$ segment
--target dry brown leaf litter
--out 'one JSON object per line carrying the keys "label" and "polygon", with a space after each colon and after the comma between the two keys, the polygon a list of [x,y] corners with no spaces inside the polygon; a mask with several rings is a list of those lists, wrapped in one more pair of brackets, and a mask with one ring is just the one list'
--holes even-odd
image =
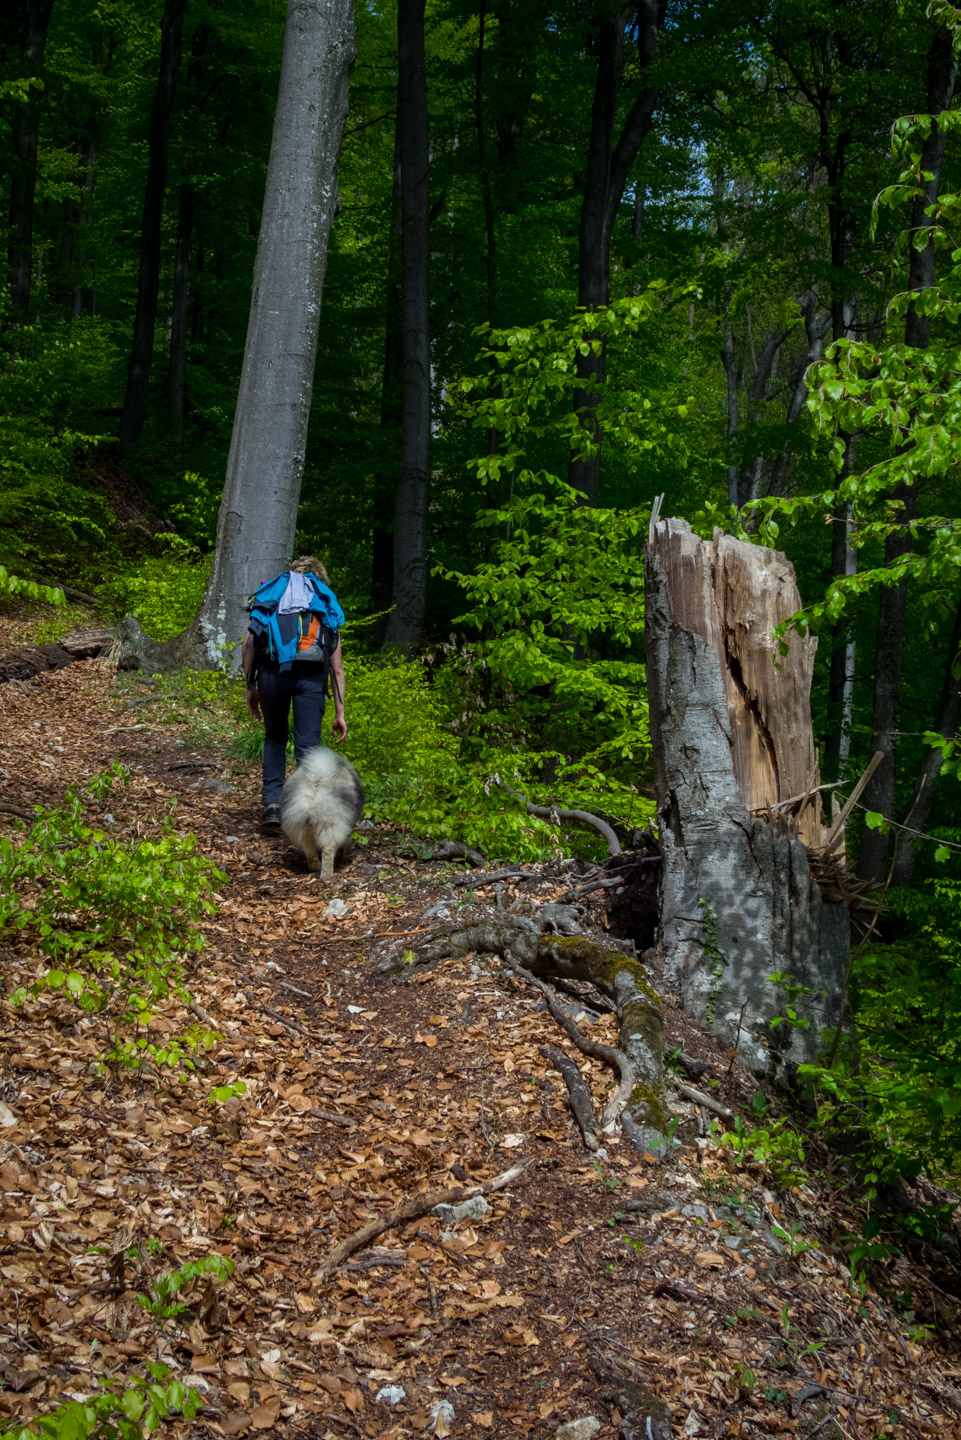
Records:
{"label": "dry brown leaf litter", "polygon": [[[845,1263],[828,1246],[857,1223],[842,1194],[824,1185],[779,1200],[751,1175],[734,1175],[714,1144],[687,1144],[669,1165],[648,1164],[616,1139],[599,1165],[584,1158],[557,1075],[546,1068],[537,1046],[566,1043],[536,998],[487,959],[452,963],[400,990],[367,980],[368,938],[424,931],[432,904],[461,904],[464,893],[396,858],[376,832],[324,893],[282,842],[256,833],[256,780],[183,748],[184,727],[135,720],[105,666],[95,662],[0,689],[0,804],[54,804],[69,784],[121,759],[134,778],[108,801],[115,823],[131,832],[177,800],[174,817],[229,874],[192,993],[222,1035],[207,1071],[183,1087],[169,1078],[99,1080],[88,1071],[98,1043],[61,1000],[6,1011],[2,1045],[0,1159],[0,1413],[21,1418],[156,1356],[202,1389],[206,1404],[198,1420],[171,1428],[196,1434],[552,1436],[562,1421],[595,1414],[605,1436],[618,1434],[619,1417],[601,1397],[592,1362],[607,1361],[643,1380],[670,1406],[675,1435],[806,1436],[961,1435],[961,1365],[938,1341],[908,1339],[900,1311],[849,1290]],[[432,1215],[391,1231],[321,1284],[312,1277],[336,1244],[366,1222],[424,1190],[483,1182],[527,1154],[537,1163],[513,1188],[491,1197],[488,1214],[449,1231]],[[134,1299],[153,1273],[214,1252],[235,1261],[235,1277],[199,1286],[189,1315],[158,1330]],[[912,1286],[919,1316],[956,1330],[956,1304],[900,1261],[887,1280]],[[679,1015],[670,1016],[675,1038],[728,1071],[725,1098],[740,1109],[754,1086]],[[772,1248],[770,1222],[782,1220],[822,1246],[795,1259]],[[733,1184],[765,1214],[762,1228],[751,1228],[730,1201]],[[247,1095],[213,1107],[208,1088],[243,1078]],[[600,1106],[611,1075],[577,1055]],[[29,959],[7,950],[0,957],[6,992]],[[331,894],[347,902],[343,918],[324,917]],[[376,1396],[393,1385],[406,1392],[396,1408]],[[204,784],[212,772],[236,788],[227,794]],[[537,898],[554,899],[563,887],[546,880]]]}

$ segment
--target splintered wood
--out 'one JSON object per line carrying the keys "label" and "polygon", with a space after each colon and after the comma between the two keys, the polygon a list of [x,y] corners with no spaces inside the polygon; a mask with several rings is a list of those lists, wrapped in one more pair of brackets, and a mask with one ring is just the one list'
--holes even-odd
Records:
{"label": "splintered wood", "polygon": [[669,520],[652,530],[651,544],[659,553],[676,624],[700,636],[714,650],[721,668],[727,701],[735,777],[747,810],[777,819],[810,848],[822,845],[827,834],[819,791],[820,777],[810,711],[810,691],[817,645],[815,637],[790,634],[787,654],[779,654],[773,630],[802,608],[792,565],[781,552],[764,549],[715,531],[713,542],[704,542],[679,523]]}

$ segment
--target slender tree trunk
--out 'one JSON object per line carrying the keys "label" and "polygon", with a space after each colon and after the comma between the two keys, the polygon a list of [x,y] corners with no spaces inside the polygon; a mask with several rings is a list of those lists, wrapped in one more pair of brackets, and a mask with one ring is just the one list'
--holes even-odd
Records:
{"label": "slender tree trunk", "polygon": [[[795,636],[781,668],[774,668],[773,627],[801,607],[792,568],[784,555],[715,533],[713,544],[698,540],[684,521],[666,520],[653,525],[646,552],[647,670],[656,790],[663,860],[660,920],[654,963],[687,1012],[738,1052],[753,1070],[777,1075],[816,1055],[823,1029],[837,1021],[849,939],[849,908],[826,899],[812,875],[807,850],[825,843],[809,698],[816,640]],[[785,994],[770,977],[778,971],[802,988],[799,1008],[809,1029],[770,1023],[784,1014]],[[785,804],[808,795],[807,804]]]}
{"label": "slender tree trunk", "polygon": [[723,341],[721,357],[725,375],[725,434],[727,457],[727,482],[729,503],[738,505],[738,471],[735,452],[735,441],[739,423],[738,388],[738,368],[733,329],[729,311],[730,301],[729,295],[726,291],[724,296]]}
{"label": "slender tree trunk", "polygon": [[[807,344],[806,352],[796,379],[786,415],[786,424],[793,427],[799,419],[808,396],[807,381],[807,369],[821,358],[823,342],[830,320],[819,316],[819,295],[813,284],[806,297],[802,308]],[[784,495],[792,467],[793,451],[792,443],[789,439],[783,446],[776,460],[767,493],[778,496]]]}
{"label": "slender tree trunk", "polygon": [[189,302],[189,265],[192,237],[194,202],[193,186],[186,180],[180,188],[177,235],[174,258],[169,363],[169,392],[170,414],[175,443],[179,448],[182,444],[185,416],[185,365]]}
{"label": "slender tree trunk", "polygon": [[349,76],[355,53],[352,0],[288,0],[282,67],[255,268],[246,345],[218,527],[214,565],[200,612],[190,628],[167,646],[149,651],[150,658],[171,663],[186,659],[211,669],[223,663],[225,648],[233,645],[233,664],[239,662],[239,640],[246,626],[245,601],[263,578],[278,574],[290,563],[303,470],[329,234],[337,203],[337,164],[347,111]]}
{"label": "slender tree trunk", "polygon": [[487,8],[486,0],[480,0],[474,93],[474,114],[485,223],[485,235],[486,307],[488,324],[493,326],[496,309],[497,283],[497,255],[493,197],[489,169],[487,164],[484,107],[484,72],[485,38]]}
{"label": "slender tree trunk", "polygon": [[[904,820],[905,830],[897,832],[892,884],[905,887],[912,883],[915,857],[915,838],[911,831],[922,831],[926,827],[943,761],[940,749],[927,748],[917,776]],[[959,603],[949,644],[940,699],[933,728],[949,740],[955,736],[961,711],[961,681],[957,673],[961,648],[961,603]]]}
{"label": "slender tree trunk", "polygon": [[59,280],[57,288],[61,319],[65,321],[76,319],[82,310],[82,287],[80,283],[77,262],[77,246],[84,217],[84,204],[92,190],[95,144],[92,137],[85,142],[79,139],[76,144],[76,152],[83,162],[83,175],[76,188],[76,194],[66,199],[59,262]]}
{"label": "slender tree trunk", "polygon": [[[180,167],[182,177],[179,192],[178,214],[172,283],[168,388],[171,421],[175,443],[178,448],[182,447],[186,410],[186,352],[189,317],[190,267],[193,237],[196,194],[192,179],[194,162],[189,147]],[[201,101],[202,62],[210,37],[210,24],[202,24],[196,29],[191,42],[191,57],[187,73],[186,97],[184,102],[185,130]]]}
{"label": "slender tree trunk", "polygon": [[410,654],[421,641],[426,599],[426,524],[431,413],[429,305],[429,142],[424,25],[425,0],[398,0],[398,111],[401,140],[402,283],[402,334],[403,402],[399,474],[395,512],[393,606],[386,631],[385,646]]}
{"label": "slender tree trunk", "polygon": [[[610,256],[613,227],[631,167],[652,125],[657,96],[657,88],[641,85],[615,145],[614,138],[617,104],[624,68],[624,38],[633,8],[615,0],[597,0],[597,74],[592,109],[586,176],[579,232],[578,306],[590,311],[610,303]],[[584,453],[571,459],[569,482],[582,493],[586,504],[596,505],[598,499],[601,437],[597,411],[605,376],[604,344],[592,345],[587,356],[578,355],[574,407],[579,417]],[[638,51],[642,72],[657,59],[658,30],[657,0],[641,0],[637,7]],[[588,327],[584,338],[593,343],[598,337]]]}
{"label": "slender tree trunk", "polygon": [[139,437],[144,417],[153,349],[160,279],[163,206],[166,184],[170,121],[177,75],[180,64],[182,31],[186,0],[166,0],[162,19],[159,74],[151,110],[148,166],[142,215],[138,291],[124,405],[120,425],[120,445],[122,450],[128,449]]}
{"label": "slender tree trunk", "polygon": [[[11,301],[15,315],[24,318],[29,307],[31,285],[34,209],[37,167],[37,154],[43,90],[32,86],[26,99],[14,107],[12,127],[13,168],[10,178],[9,223],[10,227],[9,254]],[[21,76],[40,78],[53,4],[53,0],[19,0],[0,21],[0,32],[13,50],[20,52],[18,68]]]}
{"label": "slender tree trunk", "polygon": [[[372,569],[371,604],[375,612],[385,611],[390,607],[393,587],[393,519],[390,502],[396,498],[397,462],[396,438],[400,432],[403,410],[401,228],[401,168],[399,118],[395,123],[395,139],[390,227],[388,239],[388,263],[385,302],[385,340],[381,387],[380,422],[381,440],[372,541]],[[375,643],[382,643],[388,626],[385,618],[375,630]]]}
{"label": "slender tree trunk", "polygon": [[[872,752],[881,751],[883,758],[864,792],[865,807],[889,818],[893,817],[900,686],[908,593],[906,581],[897,585],[883,588],[879,596],[872,733]],[[928,56],[927,110],[933,117],[950,107],[954,92],[958,63],[949,30],[939,25]],[[931,223],[924,211],[937,200],[944,157],[945,136],[935,122],[921,152],[921,169],[925,176],[922,195],[914,201],[910,230],[921,231]],[[857,871],[861,879],[880,886],[886,877],[889,837],[880,831],[864,829]],[[890,568],[911,549],[909,525],[916,511],[916,491],[912,485],[897,492],[902,504],[899,530],[886,541],[885,562]],[[909,291],[919,291],[933,286],[935,277],[935,252],[933,239],[922,250],[909,246]],[[930,342],[930,320],[910,306],[905,319],[905,345],[924,349]]]}
{"label": "slender tree trunk", "polygon": [[[850,753],[857,652],[849,618],[843,618],[832,628],[829,679],[829,715],[831,727],[825,741],[825,773],[833,780],[844,780]],[[849,503],[840,514],[835,515],[832,526],[832,578],[851,577],[857,573],[857,553],[850,541],[852,508]],[[851,338],[854,333],[856,309],[854,302],[838,302],[833,308],[834,339]],[[846,433],[844,453],[839,478],[839,486],[855,471],[858,436]]]}
{"label": "slender tree trunk", "polygon": [[[832,725],[825,742],[825,771],[835,781],[845,780],[850,751],[854,689],[856,670],[856,643],[850,631],[850,620],[841,620],[833,629],[829,676],[829,713]],[[857,568],[857,554],[850,542],[851,507],[847,506],[832,522],[832,574],[834,578],[854,576]],[[847,438],[841,475],[845,477],[853,471],[856,437]]]}

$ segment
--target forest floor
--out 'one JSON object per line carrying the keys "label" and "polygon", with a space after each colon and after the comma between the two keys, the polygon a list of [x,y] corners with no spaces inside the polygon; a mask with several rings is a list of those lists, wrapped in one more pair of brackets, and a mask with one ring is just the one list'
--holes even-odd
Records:
{"label": "forest floor", "polygon": [[[559,1079],[537,1047],[571,1048],[539,998],[490,956],[451,962],[403,987],[376,980],[370,958],[379,939],[425,933],[436,905],[465,916],[493,906],[490,894],[455,885],[452,870],[397,857],[397,838],[371,828],[325,890],[281,838],[258,833],[258,779],[223,750],[198,750],[189,714],[163,716],[150,685],[93,661],[0,688],[0,810],[56,804],[67,787],[121,760],[131,781],[91,810],[91,822],[145,834],[164,810],[227,875],[190,988],[220,1034],[203,1072],[182,1084],[167,1074],[99,1074],[91,1063],[104,1037],[62,998],[5,1007],[0,1059],[0,1421],[29,1416],[157,1358],[201,1390],[205,1406],[194,1421],[173,1421],[174,1434],[316,1436],[554,1436],[564,1422],[595,1417],[578,1435],[621,1433],[602,1375],[613,1368],[644,1382],[668,1407],[674,1436],[961,1436],[957,1282],[932,1266],[890,1257],[877,1273],[878,1287],[853,1288],[842,1237],[857,1233],[863,1217],[832,1164],[785,1192],[696,1128],[691,1106],[681,1106],[680,1146],[661,1164],[613,1136],[601,1161],[584,1152]],[[314,1274],[343,1237],[421,1192],[487,1181],[523,1157],[534,1163],[476,1219],[450,1225],[429,1214],[392,1229],[321,1281]],[[178,1319],[159,1325],[136,1302],[156,1272],[213,1254],[231,1257],[237,1270]],[[748,1116],[757,1082],[667,1004],[668,1042],[711,1062],[717,1099]],[[0,957],[4,993],[31,979],[36,958],[7,936]],[[503,894],[555,900],[566,884],[558,865]],[[612,1077],[574,1052],[600,1105]],[[247,1093],[214,1105],[209,1088],[243,1079]],[[16,815],[0,812],[0,835],[17,835]],[[613,1039],[610,1019],[599,1018],[590,1034]],[[589,917],[603,934],[603,901]]]}

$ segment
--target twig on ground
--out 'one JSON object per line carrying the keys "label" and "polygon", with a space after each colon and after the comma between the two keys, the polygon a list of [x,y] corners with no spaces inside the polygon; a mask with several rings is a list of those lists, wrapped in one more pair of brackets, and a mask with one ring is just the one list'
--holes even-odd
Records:
{"label": "twig on ground", "polygon": [[352,1254],[368,1245],[373,1239],[389,1230],[428,1213],[439,1204],[453,1204],[503,1189],[518,1179],[535,1161],[531,1156],[520,1161],[509,1170],[480,1185],[468,1188],[454,1187],[411,1198],[394,1211],[370,1221],[338,1244],[314,1275],[314,1281],[322,1283]]}
{"label": "twig on ground", "polygon": [[678,1094],[698,1105],[705,1107],[727,1121],[733,1122],[735,1118],[733,1112],[705,1093],[681,1082],[675,1081],[675,1088]]}
{"label": "twig on ground", "polygon": [[34,818],[32,813],[14,805],[4,803],[0,805],[0,813],[7,813],[26,820],[31,820]]}
{"label": "twig on ground", "polygon": [[633,1066],[626,1055],[617,1048],[587,1039],[576,1023],[561,1007],[551,987],[520,964],[505,946],[501,956],[509,968],[519,977],[536,987],[543,995],[551,1014],[582,1052],[593,1058],[602,1059],[620,1074],[620,1083],[616,1094],[607,1104],[601,1122],[601,1130],[608,1130],[620,1118],[628,1103],[634,1088],[636,1078]]}
{"label": "twig on ground", "polygon": [[498,870],[479,874],[473,872],[469,872],[453,877],[453,884],[457,886],[468,886],[476,888],[507,879],[515,880],[539,878],[530,872],[512,868]]}
{"label": "twig on ground", "polygon": [[448,840],[438,841],[429,851],[420,853],[408,846],[395,852],[399,855],[412,855],[419,860],[430,861],[462,858],[468,860],[473,866],[483,866],[486,862],[486,858],[478,851],[459,842]]}
{"label": "twig on ground", "polygon": [[703,1295],[687,1288],[679,1282],[671,1280],[662,1280],[657,1283],[652,1292],[654,1297],[665,1296],[685,1302],[704,1304],[710,1303],[711,1297],[707,1295]]}
{"label": "twig on ground", "polygon": [[282,987],[305,998],[314,999],[313,995],[309,992],[302,989],[285,980],[279,980],[277,983]]}
{"label": "twig on ground", "polygon": [[[579,888],[570,887],[561,899],[579,899],[599,889],[623,886],[627,883],[625,873],[621,872],[616,875],[595,880]],[[661,856],[651,856],[635,862],[636,865],[654,863],[660,863]]]}
{"label": "twig on ground", "polygon": [[576,1063],[568,1056],[548,1045],[541,1045],[538,1050],[563,1077],[567,1086],[569,1107],[580,1130],[586,1147],[591,1152],[596,1151],[599,1147],[590,1091]]}
{"label": "twig on ground", "polygon": [[244,991],[244,995],[250,1007],[268,1016],[295,1033],[302,1035],[306,1033],[305,1028],[270,1008],[255,1001],[251,995]]}
{"label": "twig on ground", "polygon": [[330,943],[370,941],[385,938],[392,938],[407,937],[427,933],[430,927],[421,927],[410,931],[401,931],[379,932],[369,935],[347,936],[335,936],[325,937]]}
{"label": "twig on ground", "polygon": [[315,1107],[310,1107],[305,1113],[315,1118],[348,1128],[355,1128],[358,1122],[346,1116]]}
{"label": "twig on ground", "polygon": [[622,848],[612,827],[601,818],[583,810],[562,808],[557,806],[538,806],[527,800],[526,796],[507,785],[495,774],[493,779],[501,788],[524,804],[528,813],[536,817],[550,820],[556,824],[565,821],[578,821],[596,829],[606,841],[609,855],[616,856],[622,854]]}

